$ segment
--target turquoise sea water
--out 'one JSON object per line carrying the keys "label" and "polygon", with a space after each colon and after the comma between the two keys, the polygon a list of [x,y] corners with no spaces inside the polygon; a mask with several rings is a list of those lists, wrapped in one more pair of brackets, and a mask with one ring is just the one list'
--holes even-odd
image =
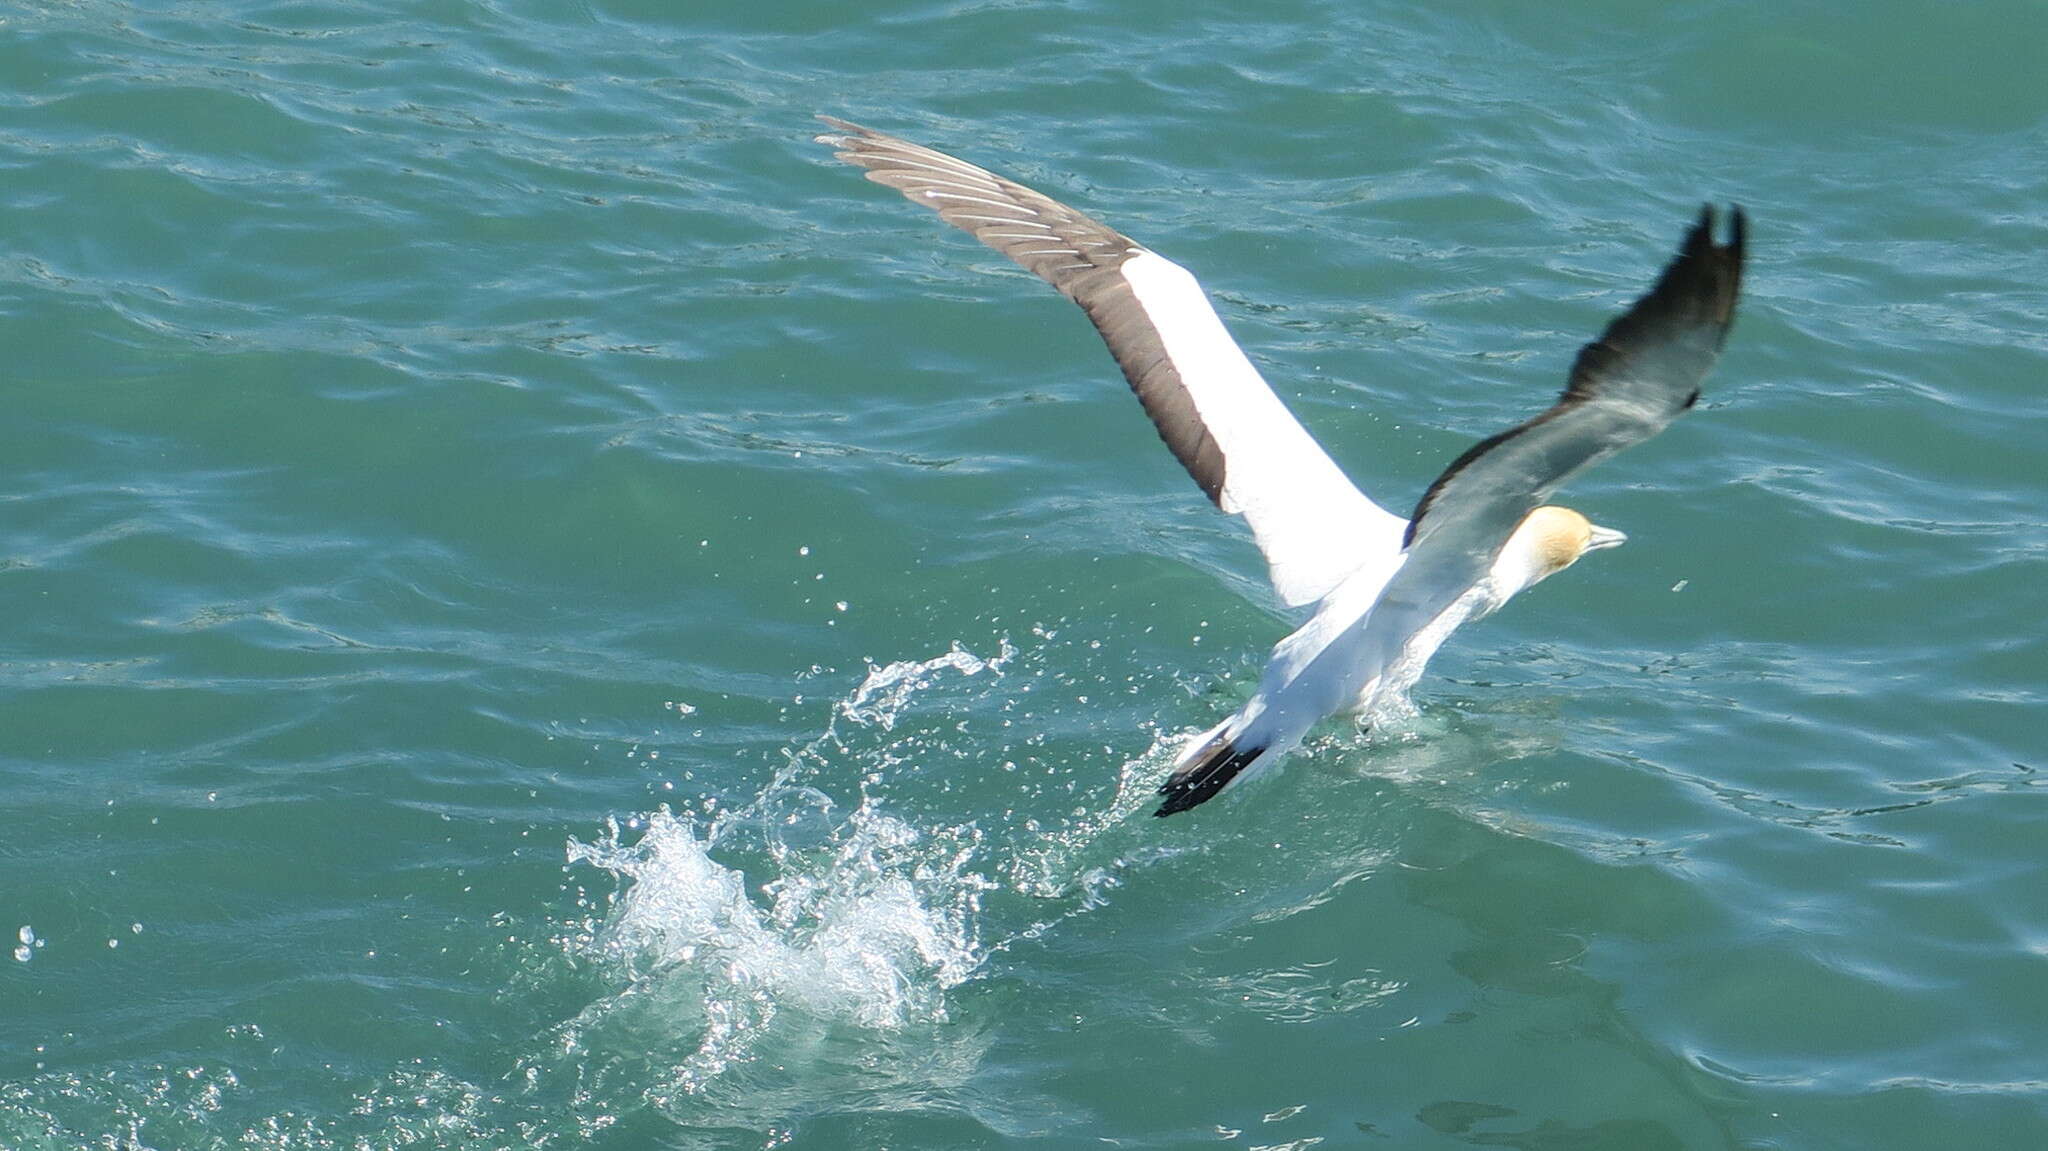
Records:
{"label": "turquoise sea water", "polygon": [[[2048,7],[2018,0],[1968,5],[1238,4],[102,3],[0,6],[0,1147],[1234,1148],[2018,1148],[2048,1145],[2048,698],[2048,403]],[[1036,281],[837,163],[809,139],[821,110],[912,136],[1040,185],[1192,267],[1256,362],[1368,493],[1401,510],[1461,447],[1546,405],[1578,345],[1646,285],[1703,199],[1743,202],[1755,225],[1742,319],[1696,413],[1572,486],[1567,501],[1632,536],[1456,637],[1417,690],[1413,725],[1366,736],[1334,724],[1285,770],[1171,822],[1144,814],[1176,740],[1236,708],[1287,623],[1239,526],[1216,515],[1159,445],[1082,316]]]}

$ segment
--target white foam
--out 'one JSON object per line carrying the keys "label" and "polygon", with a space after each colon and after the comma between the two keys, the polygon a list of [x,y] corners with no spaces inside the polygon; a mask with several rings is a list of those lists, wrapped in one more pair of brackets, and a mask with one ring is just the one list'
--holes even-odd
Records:
{"label": "white foam", "polygon": [[683,1086],[695,1087],[746,1054],[754,1038],[784,1007],[798,1006],[814,1016],[888,1030],[915,1020],[944,1020],[944,992],[970,977],[982,961],[973,912],[978,882],[916,860],[920,835],[901,821],[870,811],[856,813],[836,832],[830,851],[805,854],[761,887],[766,905],[751,899],[743,871],[712,858],[715,842],[698,822],[663,808],[649,816],[637,841],[623,842],[616,823],[591,845],[571,841],[568,858],[606,869],[628,882],[609,921],[593,941],[597,949],[629,972],[635,983],[700,980],[704,1030],[696,1052],[686,1062]]}
{"label": "white foam", "polygon": [[[1083,807],[1061,798],[1056,811],[948,809],[949,773],[976,767],[949,739],[961,707],[1008,714],[1016,700],[1003,698],[1005,665],[1020,654],[1006,639],[988,660],[956,644],[933,658],[873,664],[809,742],[782,748],[783,762],[752,800],[694,811],[678,807],[611,822],[594,842],[569,841],[568,860],[610,873],[619,887],[568,942],[572,955],[591,957],[622,983],[560,1026],[550,1053],[538,1053],[526,1070],[534,1077],[560,1067],[580,1084],[590,1053],[631,1051],[659,1096],[711,1094],[725,1105],[767,1105],[792,1088],[790,1067],[804,1065],[811,1089],[837,1078],[873,1091],[876,1052],[915,1050],[920,1071],[899,1087],[918,1096],[934,1086],[924,1078],[943,1064],[964,1081],[978,1061],[977,1029],[947,1020],[952,991],[982,973],[990,958],[1115,900],[1125,872],[1174,853],[1152,844],[1147,811],[1178,734],[1154,732],[1150,747],[1117,770],[1113,795]],[[930,725],[908,719],[920,704],[948,714]],[[1008,747],[990,750],[986,770],[1002,768]]]}
{"label": "white foam", "polygon": [[[608,914],[584,945],[626,974],[625,994],[656,988],[668,999],[680,992],[698,1000],[701,1036],[679,1073],[679,1085],[694,1092],[749,1055],[779,1013],[794,1008],[810,1017],[883,1030],[945,1019],[945,992],[972,977],[987,955],[979,937],[979,897],[996,884],[974,869],[982,835],[973,825],[921,831],[865,796],[849,810],[805,780],[830,768],[837,740],[831,724],[812,744],[786,752],[788,763],[750,803],[712,818],[662,808],[622,825],[615,821],[591,844],[570,840],[567,859],[604,869],[622,882]],[[984,660],[958,645],[935,658],[871,667],[862,684],[835,708],[834,717],[889,731],[915,695],[949,670],[968,677],[999,669],[1016,651],[1005,640],[996,658]]]}

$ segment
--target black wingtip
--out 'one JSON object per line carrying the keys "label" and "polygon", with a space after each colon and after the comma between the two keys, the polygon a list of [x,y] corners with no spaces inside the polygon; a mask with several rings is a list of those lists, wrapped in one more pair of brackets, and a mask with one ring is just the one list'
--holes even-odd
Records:
{"label": "black wingtip", "polygon": [[[1573,365],[1567,386],[1557,405],[1533,420],[1480,441],[1460,455],[1431,483],[1417,504],[1402,538],[1404,548],[1415,544],[1439,495],[1463,469],[1504,443],[1589,396],[1611,367],[1629,356],[1632,344],[1680,329],[1706,328],[1717,349],[1726,339],[1740,293],[1746,246],[1747,216],[1740,205],[1729,205],[1729,239],[1724,245],[1716,242],[1718,214],[1713,203],[1705,203],[1649,292],[1609,324],[1600,337],[1582,347]],[[1697,387],[1676,400],[1681,411],[1697,404]]]}
{"label": "black wingtip", "polygon": [[1736,280],[1736,291],[1739,295],[1740,280],[1746,261],[1747,216],[1740,204],[1730,204],[1729,240],[1725,248],[1733,268],[1733,274]]}
{"label": "black wingtip", "polygon": [[1718,213],[1716,207],[1710,202],[1702,205],[1699,217],[1682,246],[1682,253],[1687,255],[1697,252],[1704,256],[1721,258],[1732,264],[1736,271],[1740,271],[1746,250],[1747,214],[1741,205],[1732,203],[1728,207],[1727,243],[1716,244]]}
{"label": "black wingtip", "polygon": [[1740,282],[1745,259],[1747,218],[1741,205],[1730,204],[1728,214],[1728,238],[1725,244],[1717,241],[1719,214],[1713,203],[1705,203],[1682,242],[1678,253],[1663,271],[1653,289],[1603,335],[1601,343],[1616,342],[1648,318],[1668,312],[1691,310],[1694,315],[1721,326],[1720,338],[1724,338],[1740,293]]}
{"label": "black wingtip", "polygon": [[1717,243],[1716,238],[1719,229],[1719,211],[1712,202],[1702,203],[1699,214],[1681,245],[1681,256],[1697,253],[1705,255],[1724,254],[1739,258],[1745,246],[1747,226],[1747,216],[1741,205],[1731,203],[1728,207],[1728,239],[1725,244]]}
{"label": "black wingtip", "polygon": [[[1683,247],[1690,248],[1697,244],[1710,250],[1716,247],[1714,240],[1718,231],[1719,211],[1712,202],[1703,203],[1698,218]],[[1730,203],[1728,207],[1728,242],[1718,247],[1738,254],[1744,248],[1747,226],[1746,212],[1740,204]]]}

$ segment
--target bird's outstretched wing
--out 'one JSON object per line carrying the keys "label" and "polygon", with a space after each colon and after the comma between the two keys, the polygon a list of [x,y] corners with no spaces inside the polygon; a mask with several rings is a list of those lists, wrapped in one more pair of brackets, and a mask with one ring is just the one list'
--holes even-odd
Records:
{"label": "bird's outstretched wing", "polygon": [[1167,446],[1220,510],[1245,517],[1270,568],[1273,585],[1283,602],[1297,606],[1320,599],[1353,572],[1370,563],[1391,563],[1401,549],[1404,521],[1374,504],[1357,489],[1280,401],[1226,331],[1197,281],[1187,271],[1114,230],[1029,188],[942,153],[831,117],[819,117],[835,131],[817,137],[841,158],[864,168],[868,179],[895,189],[1042,278],[1080,306],[1093,322]]}
{"label": "bird's outstretched wing", "polygon": [[1525,423],[1479,442],[1460,456],[1426,489],[1407,528],[1408,568],[1470,567],[1473,579],[1482,574],[1522,519],[1574,474],[1661,431],[1695,403],[1732,323],[1743,268],[1746,222],[1741,208],[1732,209],[1728,243],[1716,243],[1716,213],[1707,205],[1652,290],[1578,353],[1565,392],[1552,408]]}
{"label": "bird's outstretched wing", "polygon": [[[1732,212],[1729,243],[1715,243],[1715,213],[1707,207],[1652,290],[1580,351],[1563,396],[1552,408],[1528,422],[1481,442],[1460,456],[1429,488],[1418,506],[1402,561],[1371,607],[1352,641],[1327,645],[1313,658],[1342,660],[1357,678],[1384,675],[1421,641],[1423,658],[1461,621],[1472,608],[1503,547],[1525,518],[1570,476],[1615,453],[1653,436],[1695,403],[1732,322],[1743,267],[1745,220],[1739,207]],[[1313,665],[1299,674],[1307,680],[1318,676]]]}

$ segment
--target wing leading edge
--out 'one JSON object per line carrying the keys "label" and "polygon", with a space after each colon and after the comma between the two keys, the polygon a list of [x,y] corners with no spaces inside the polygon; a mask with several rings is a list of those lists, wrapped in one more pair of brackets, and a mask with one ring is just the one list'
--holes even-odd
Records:
{"label": "wing leading edge", "polygon": [[834,118],[819,117],[836,131],[817,137],[842,159],[864,168],[868,179],[892,188],[1039,276],[1080,306],[1098,330],[1167,447],[1221,511],[1244,516],[1268,563],[1275,592],[1290,606],[1315,602],[1367,563],[1391,564],[1401,550],[1404,521],[1365,498],[1280,401],[1228,333],[1197,280],[1184,269],[1101,223],[1022,185],[943,153]]}

